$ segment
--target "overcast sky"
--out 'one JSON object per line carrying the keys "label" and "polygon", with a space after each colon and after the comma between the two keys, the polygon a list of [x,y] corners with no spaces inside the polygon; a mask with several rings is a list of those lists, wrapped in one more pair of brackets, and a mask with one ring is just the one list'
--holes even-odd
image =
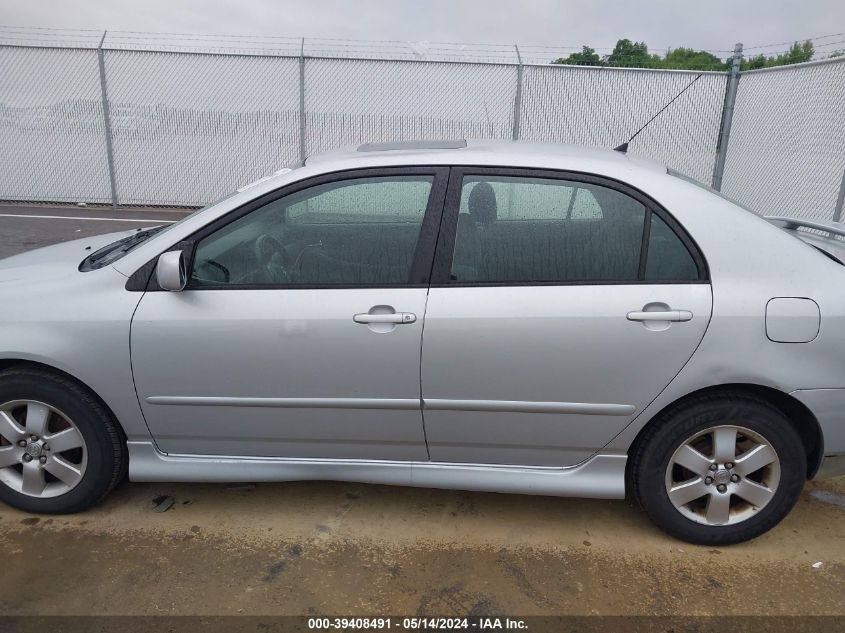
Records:
{"label": "overcast sky", "polygon": [[[784,42],[845,31],[845,0],[710,0],[693,2],[677,0],[562,0],[141,0],[0,0],[0,21],[1,25],[85,28],[187,33],[277,35],[384,40],[540,44],[544,45],[610,47],[621,37],[644,41],[653,49],[682,46],[714,50],[729,49],[740,40],[747,46]],[[831,43],[845,38],[841,37],[824,40]]]}

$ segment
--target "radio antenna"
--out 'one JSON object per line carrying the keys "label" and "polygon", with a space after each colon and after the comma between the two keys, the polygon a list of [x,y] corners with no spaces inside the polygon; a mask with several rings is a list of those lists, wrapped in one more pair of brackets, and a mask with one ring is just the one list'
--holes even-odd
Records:
{"label": "radio antenna", "polygon": [[633,141],[640,133],[665,110],[697,81],[704,75],[700,73],[685,87],[667,103],[656,113],[638,130],[625,142],[613,149],[622,153],[626,153],[628,149],[629,143]]}

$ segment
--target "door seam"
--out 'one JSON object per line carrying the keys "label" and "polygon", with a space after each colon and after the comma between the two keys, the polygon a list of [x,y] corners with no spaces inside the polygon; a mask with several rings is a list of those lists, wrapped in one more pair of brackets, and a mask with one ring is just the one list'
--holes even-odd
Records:
{"label": "door seam", "polygon": [[419,356],[418,354],[419,364],[418,368],[420,412],[424,440],[428,461],[431,461],[430,451],[425,422],[425,410],[423,404],[424,400],[423,395],[422,370],[424,343],[424,335],[428,300],[430,295],[430,284],[426,291],[426,296],[424,306],[422,323],[421,328]]}

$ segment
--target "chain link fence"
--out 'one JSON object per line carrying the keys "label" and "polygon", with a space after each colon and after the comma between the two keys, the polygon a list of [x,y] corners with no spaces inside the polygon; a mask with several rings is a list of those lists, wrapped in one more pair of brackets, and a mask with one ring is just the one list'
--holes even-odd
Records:
{"label": "chain link fence", "polygon": [[306,155],[342,146],[374,141],[402,140],[420,138],[511,138],[517,75],[516,65],[488,63],[390,61],[389,60],[327,59],[304,59],[305,84]]}
{"label": "chain link fence", "polygon": [[[0,33],[0,199],[20,201],[111,203],[118,205],[200,206],[249,181],[315,153],[364,142],[425,138],[525,139],[613,147],[625,141],[668,102],[672,104],[631,143],[630,153],[653,158],[708,185],[713,180],[729,73],[565,66],[547,64],[553,53],[540,47],[492,47],[445,44],[372,43],[365,52],[333,40],[225,37],[211,43],[207,36],[107,34],[81,30],[62,34]],[[722,191],[760,212],[833,218],[845,167],[845,108],[845,64],[843,60],[743,73],[739,82],[723,181]]]}
{"label": "chain link fence", "polygon": [[760,213],[768,215],[785,215],[827,220],[841,220],[841,196],[845,187],[845,59],[745,72],[740,78],[722,189],[724,193]]}
{"label": "chain link fence", "polygon": [[20,200],[111,202],[104,121],[96,51],[0,47],[0,148],[0,199]]}
{"label": "chain link fence", "polygon": [[201,205],[245,183],[299,160],[299,64],[296,58],[183,54],[179,52],[104,51],[105,71],[110,109],[116,195],[119,204],[156,205]]}
{"label": "chain link fence", "polygon": [[687,90],[631,143],[629,153],[656,159],[693,178],[708,183],[712,179],[727,74],[716,73],[566,66],[530,66],[525,69],[520,137],[526,139],[614,147],[628,139],[661,108],[688,86]]}

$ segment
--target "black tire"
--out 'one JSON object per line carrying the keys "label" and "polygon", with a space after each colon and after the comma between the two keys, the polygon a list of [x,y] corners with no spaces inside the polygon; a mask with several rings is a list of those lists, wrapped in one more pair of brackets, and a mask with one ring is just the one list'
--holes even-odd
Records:
{"label": "black tire", "polygon": [[37,368],[20,366],[0,372],[0,404],[17,400],[36,400],[52,406],[66,414],[74,423],[82,435],[87,449],[87,466],[83,477],[71,490],[59,496],[48,498],[39,498],[20,493],[0,482],[0,500],[23,511],[41,514],[62,514],[80,512],[100,502],[125,475],[128,462],[125,436],[113,417],[90,391],[72,380],[59,374]]}
{"label": "black tire", "polygon": [[[806,456],[800,436],[782,412],[764,400],[751,395],[738,395],[725,392],[701,395],[675,405],[650,423],[632,451],[629,474],[633,491],[642,508],[657,525],[672,536],[692,543],[715,546],[734,544],[752,539],[768,531],[786,516],[798,500],[807,475]],[[771,500],[750,518],[731,525],[705,525],[684,516],[670,501],[665,482],[666,472],[675,450],[689,438],[706,429],[726,424],[742,426],[763,436],[776,453],[780,463],[780,482]]]}

